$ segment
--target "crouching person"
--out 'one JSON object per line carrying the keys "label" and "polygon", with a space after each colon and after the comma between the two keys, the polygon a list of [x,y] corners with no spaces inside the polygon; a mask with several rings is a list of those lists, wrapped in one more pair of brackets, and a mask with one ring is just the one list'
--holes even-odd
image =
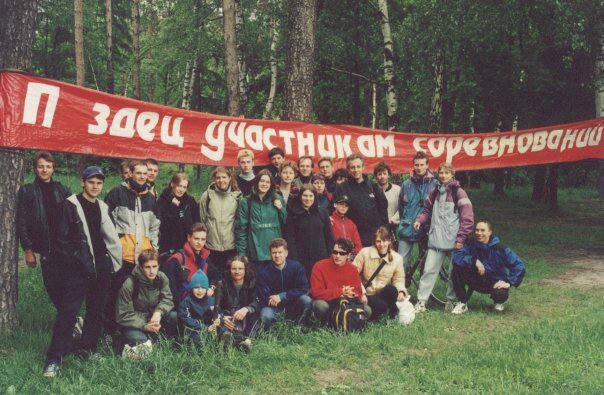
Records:
{"label": "crouching person", "polygon": [[349,262],[350,255],[354,250],[354,245],[349,239],[343,238],[338,238],[335,242],[332,250],[331,257],[320,261],[315,264],[312,271],[310,281],[310,292],[313,299],[312,308],[316,318],[325,324],[328,316],[330,309],[334,308],[340,298],[343,297],[350,299],[358,298],[362,302],[367,317],[371,317],[371,309],[367,303],[367,296],[363,293],[363,289],[357,268],[353,264]]}
{"label": "crouching person", "polygon": [[153,249],[142,250],[138,258],[138,263],[122,286],[119,293],[116,308],[116,320],[127,342],[123,355],[133,357],[142,357],[151,349],[151,339],[156,340],[160,332],[169,337],[176,335],[177,314],[172,310],[174,306],[168,280],[165,274],[159,271],[158,254]]}
{"label": "crouching person", "polygon": [[503,303],[508,299],[510,285],[519,286],[525,274],[525,265],[511,249],[502,245],[498,237],[494,235],[490,221],[482,220],[476,223],[475,232],[475,237],[470,239],[461,249],[454,251],[452,257],[453,267],[451,276],[454,290],[459,301],[452,310],[452,314],[463,314],[468,310],[467,303],[472,291],[489,294],[494,302],[494,310],[503,311],[504,307]]}
{"label": "crouching person", "polygon": [[281,238],[271,240],[269,247],[272,262],[261,266],[258,272],[258,281],[257,285],[261,307],[260,318],[264,329],[268,330],[276,321],[279,315],[284,314],[287,318],[296,319],[302,322],[310,310],[311,306],[311,299],[308,295],[309,287],[304,266],[297,261],[287,259],[288,251],[287,242]]}
{"label": "crouching person", "polygon": [[185,334],[189,334],[191,341],[198,345],[201,341],[200,333],[205,330],[212,320],[212,310],[214,303],[214,298],[209,295],[209,281],[207,275],[200,268],[192,277],[188,285],[190,290],[188,295],[183,299],[178,307],[178,318],[184,323],[185,329]]}

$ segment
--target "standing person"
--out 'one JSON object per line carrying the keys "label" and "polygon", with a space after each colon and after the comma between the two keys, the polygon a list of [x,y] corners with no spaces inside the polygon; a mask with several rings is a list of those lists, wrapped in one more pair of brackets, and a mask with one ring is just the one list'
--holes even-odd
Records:
{"label": "standing person", "polygon": [[188,176],[184,173],[175,173],[166,189],[165,189],[157,200],[157,211],[160,222],[159,235],[159,250],[160,254],[171,250],[177,250],[187,241],[187,231],[193,223],[200,222],[199,205],[187,192],[189,185]]}
{"label": "standing person", "polygon": [[373,236],[376,230],[381,226],[388,226],[388,202],[383,191],[378,185],[363,174],[364,168],[363,158],[357,154],[351,154],[346,161],[349,174],[348,179],[336,188],[336,196],[347,195],[350,200],[350,208],[348,214],[349,218],[356,224],[364,247],[373,245]]}
{"label": "standing person", "polygon": [[53,305],[58,309],[62,292],[62,279],[60,274],[52,268],[58,264],[58,258],[54,251],[56,246],[57,225],[61,216],[63,202],[71,193],[68,188],[64,186],[59,182],[52,180],[55,164],[54,158],[48,151],[38,151],[35,155],[33,163],[35,178],[33,182],[20,187],[17,197],[17,217],[16,221],[17,235],[25,254],[25,261],[28,267],[34,268],[37,263],[35,253],[39,254],[43,283]]}
{"label": "standing person", "polygon": [[123,160],[120,164],[118,169],[120,175],[122,179],[122,181],[126,181],[131,176],[130,165],[130,161],[128,160]]}
{"label": "standing person", "polygon": [[333,211],[333,198],[332,194],[328,191],[326,189],[325,177],[321,174],[314,174],[311,179],[312,183],[312,187],[316,194],[317,202],[318,206],[325,209],[330,213]]}
{"label": "standing person", "polygon": [[312,308],[315,315],[321,322],[325,323],[329,310],[335,306],[340,297],[357,298],[363,303],[367,317],[371,317],[371,309],[367,303],[368,301],[361,283],[358,270],[349,260],[354,247],[352,243],[349,239],[341,238],[337,238],[334,243],[330,258],[323,259],[314,265],[310,278],[310,292],[313,299]]}
{"label": "standing person", "polygon": [[344,238],[350,240],[353,244],[353,252],[355,256],[362,248],[362,243],[356,225],[346,216],[349,209],[349,199],[347,195],[341,195],[334,200],[334,211],[330,217],[334,238]]}
{"label": "standing person", "polygon": [[257,286],[260,310],[260,319],[264,329],[268,330],[276,321],[279,315],[285,314],[286,318],[303,320],[310,310],[312,300],[308,295],[309,287],[305,269],[300,263],[288,258],[288,244],[283,238],[276,238],[270,242],[269,247],[271,258],[270,262],[260,267],[258,271]]}
{"label": "standing person", "polygon": [[417,243],[419,247],[419,257],[423,256],[427,249],[427,226],[423,226],[417,231],[413,226],[416,217],[420,215],[423,209],[423,204],[437,184],[437,181],[433,174],[428,167],[429,157],[422,151],[418,151],[413,159],[413,170],[411,173],[410,178],[404,181],[399,196],[399,208],[400,220],[397,231],[397,235],[399,239],[399,246],[398,251],[403,257],[405,264],[409,263],[411,258],[414,244]]}
{"label": "standing person", "polygon": [[155,187],[156,180],[159,174],[159,164],[156,160],[151,158],[148,158],[144,161],[148,169],[147,180],[149,187],[149,191],[154,197],[158,197],[156,192]]}
{"label": "standing person", "polygon": [[392,249],[392,236],[386,227],[382,226],[374,232],[373,246],[363,248],[355,258],[353,262],[360,274],[361,280],[366,290],[368,303],[372,311],[372,319],[377,319],[383,314],[388,312],[390,318],[394,318],[399,313],[395,302],[404,300],[408,294],[405,285],[405,276],[402,257]]}
{"label": "standing person", "polygon": [[522,281],[526,271],[525,265],[511,249],[502,245],[499,238],[493,234],[492,224],[486,220],[481,220],[476,223],[475,238],[469,238],[462,248],[454,251],[452,258],[453,266],[451,275],[454,290],[459,301],[452,310],[452,314],[462,314],[468,311],[467,303],[472,291],[489,294],[494,303],[494,309],[500,312],[504,310],[504,302],[508,299],[510,286],[518,287]]}
{"label": "standing person", "polygon": [[312,183],[313,169],[314,167],[313,158],[309,156],[301,156],[298,160],[298,173],[299,171],[298,177],[293,181],[298,187],[302,187],[304,185]]}
{"label": "standing person", "polygon": [[285,154],[282,148],[278,147],[274,147],[269,150],[268,155],[269,161],[270,159],[270,164],[263,167],[256,167],[256,174],[261,170],[265,169],[268,170],[274,180],[278,185],[279,169],[280,165],[284,162],[285,158]]}
{"label": "standing person", "polygon": [[[433,289],[443,262],[447,254],[462,248],[473,227],[473,211],[472,204],[466,193],[459,185],[458,181],[454,177],[455,171],[449,163],[442,163],[438,169],[439,183],[424,202],[423,211],[415,220],[413,226],[415,230],[419,230],[422,224],[430,223],[430,229],[428,235],[428,250],[424,268],[418,288],[416,312],[422,312],[426,310],[426,303]],[[447,302],[445,309],[449,311],[453,308],[456,297],[452,287],[451,281],[449,281],[447,292]]]}
{"label": "standing person", "polygon": [[272,189],[273,179],[270,172],[265,169],[259,172],[256,178],[256,184],[251,195],[241,201],[238,207],[235,229],[236,247],[238,254],[246,256],[256,264],[271,261],[268,245],[272,239],[281,237],[283,225],[286,221],[287,213],[285,203],[282,197]]}
{"label": "standing person", "polygon": [[297,185],[293,183],[296,176],[297,171],[297,167],[295,163],[291,161],[285,161],[280,165],[279,174],[279,182],[275,184],[274,189],[281,194],[285,203],[288,204],[291,198],[295,199],[299,194],[299,189]]}
{"label": "standing person", "polygon": [[65,200],[62,205],[61,215],[57,217],[56,236],[57,259],[54,263],[52,269],[59,279],[57,283],[59,300],[50,346],[47,351],[44,377],[54,377],[59,371],[62,358],[72,350],[73,328],[82,303],[86,300],[86,310],[80,348],[76,353],[84,359],[95,352],[103,330],[103,314],[109,289],[111,273],[121,268],[121,244],[116,230],[110,218],[107,205],[97,198],[103,187],[105,177],[100,167],[90,166],[85,169],[81,177],[82,191],[79,195],[72,195]]}
{"label": "standing person", "polygon": [[210,251],[210,258],[212,262],[220,272],[224,271],[228,259],[236,255],[235,240],[235,226],[237,210],[242,194],[239,190],[230,170],[219,165],[212,173],[213,182],[202,195],[199,203],[201,221],[205,224],[208,231],[206,246]]}
{"label": "standing person", "polygon": [[301,188],[299,198],[289,206],[289,210],[284,232],[284,238],[288,241],[290,257],[302,263],[306,270],[307,275],[309,275],[315,262],[325,258],[329,257],[330,249],[333,244],[334,240],[329,217],[327,210],[318,206],[315,193],[310,185],[305,185]]}
{"label": "standing person", "polygon": [[248,196],[252,191],[255,182],[254,163],[254,154],[252,150],[246,149],[241,149],[237,155],[237,159],[240,171],[236,178],[238,189],[242,192],[243,196]]}
{"label": "standing person", "polygon": [[336,187],[337,186],[336,181],[336,177],[334,176],[333,159],[329,157],[321,157],[318,162],[318,166],[320,174],[322,174],[325,178],[325,183],[327,191],[331,193],[331,194],[335,193]]}
{"label": "standing person", "polygon": [[378,184],[384,193],[388,202],[388,217],[391,231],[395,232],[399,222],[399,217],[398,206],[401,187],[399,185],[393,184],[390,181],[392,174],[390,167],[384,162],[379,162],[374,169],[374,176]]}

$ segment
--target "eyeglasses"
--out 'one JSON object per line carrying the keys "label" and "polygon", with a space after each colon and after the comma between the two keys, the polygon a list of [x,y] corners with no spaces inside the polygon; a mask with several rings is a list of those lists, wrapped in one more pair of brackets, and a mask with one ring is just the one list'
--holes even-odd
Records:
{"label": "eyeglasses", "polygon": [[344,256],[348,255],[348,252],[336,250],[334,250],[333,249],[332,254],[337,255]]}

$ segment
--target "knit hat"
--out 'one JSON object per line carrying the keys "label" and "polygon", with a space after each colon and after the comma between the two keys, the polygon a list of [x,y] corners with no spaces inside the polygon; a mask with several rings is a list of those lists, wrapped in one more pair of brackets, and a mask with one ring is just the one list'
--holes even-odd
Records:
{"label": "knit hat", "polygon": [[189,283],[188,289],[192,290],[194,288],[198,287],[206,289],[210,288],[209,287],[209,281],[207,276],[203,271],[202,269],[199,269],[192,277]]}

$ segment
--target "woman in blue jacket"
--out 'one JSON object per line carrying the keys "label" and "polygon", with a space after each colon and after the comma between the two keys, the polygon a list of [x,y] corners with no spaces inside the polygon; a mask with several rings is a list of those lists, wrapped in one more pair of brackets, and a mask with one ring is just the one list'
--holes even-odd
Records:
{"label": "woman in blue jacket", "polygon": [[495,311],[504,311],[503,303],[508,299],[510,286],[519,286],[525,274],[526,269],[524,264],[512,250],[502,245],[498,237],[493,235],[492,224],[488,221],[482,220],[476,223],[475,232],[475,237],[468,240],[462,248],[454,251],[452,257],[453,267],[451,275],[454,290],[459,301],[455,306],[452,312],[454,314],[463,314],[468,310],[467,303],[472,291],[489,294],[495,303],[494,307]]}

